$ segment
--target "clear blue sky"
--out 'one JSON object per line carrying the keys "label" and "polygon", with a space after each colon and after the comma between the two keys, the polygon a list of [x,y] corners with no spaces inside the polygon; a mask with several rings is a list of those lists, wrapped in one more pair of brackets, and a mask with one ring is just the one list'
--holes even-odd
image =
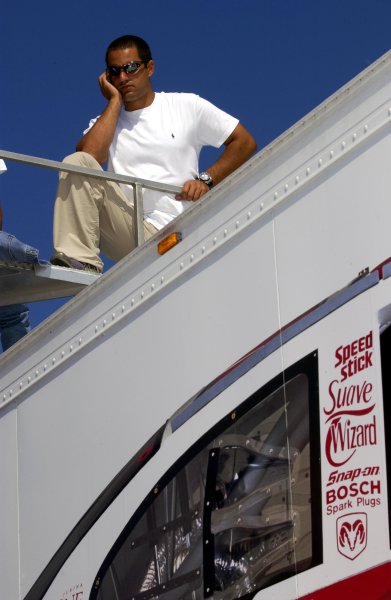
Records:
{"label": "clear blue sky", "polygon": [[[0,126],[0,149],[58,160],[72,152],[90,118],[99,114],[106,103],[98,90],[97,78],[104,68],[104,56],[107,45],[116,37],[129,33],[144,37],[150,44],[156,65],[153,84],[156,91],[183,91],[197,93],[239,118],[255,137],[261,149],[379,57],[391,48],[391,0],[197,0],[153,0],[134,2],[127,0],[71,0],[59,3],[52,0],[3,2],[0,24],[2,71]],[[0,190],[4,212],[4,228],[39,249],[41,257],[48,259],[52,252],[52,213],[57,177],[54,172],[8,162],[8,173],[0,178]],[[30,304],[32,325],[37,325],[62,302],[48,302]],[[201,167],[206,167],[214,155],[208,150],[201,158]]]}

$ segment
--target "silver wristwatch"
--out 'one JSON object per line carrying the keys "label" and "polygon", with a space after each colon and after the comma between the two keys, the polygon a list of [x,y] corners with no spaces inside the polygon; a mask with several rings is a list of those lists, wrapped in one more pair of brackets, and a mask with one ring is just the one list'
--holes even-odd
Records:
{"label": "silver wristwatch", "polygon": [[196,179],[201,181],[207,185],[209,185],[208,186],[210,190],[213,186],[213,180],[209,173],[207,172],[201,172],[196,178]]}

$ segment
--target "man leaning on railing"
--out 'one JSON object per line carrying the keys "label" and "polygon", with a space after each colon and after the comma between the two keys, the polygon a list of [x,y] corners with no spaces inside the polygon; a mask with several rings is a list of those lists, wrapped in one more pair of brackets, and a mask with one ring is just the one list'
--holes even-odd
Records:
{"label": "man leaning on railing", "polygon": [[[114,40],[106,51],[106,68],[99,78],[100,90],[108,102],[102,114],[91,122],[77,146],[77,152],[65,158],[64,162],[98,170],[107,160],[109,170],[117,173],[179,186],[181,191],[177,196],[153,190],[144,190],[143,202],[144,206],[143,224],[145,240],[167,224],[248,159],[256,149],[255,141],[248,131],[236,119],[195,94],[179,93],[155,93],[150,82],[155,66],[148,44],[139,37],[126,35]],[[119,260],[136,246],[133,234],[133,190],[130,186],[61,171],[54,215],[54,254],[51,260],[53,264],[72,268],[102,271],[103,264],[99,255],[101,249],[110,259]],[[225,148],[218,160],[203,173],[199,173],[198,161],[200,150],[206,145]]]}

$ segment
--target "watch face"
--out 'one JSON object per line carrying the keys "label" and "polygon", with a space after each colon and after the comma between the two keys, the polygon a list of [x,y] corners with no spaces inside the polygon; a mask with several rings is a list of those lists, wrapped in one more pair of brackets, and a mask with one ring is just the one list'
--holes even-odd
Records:
{"label": "watch face", "polygon": [[213,185],[213,181],[210,175],[206,172],[201,172],[199,175],[199,179],[206,184],[211,187]]}

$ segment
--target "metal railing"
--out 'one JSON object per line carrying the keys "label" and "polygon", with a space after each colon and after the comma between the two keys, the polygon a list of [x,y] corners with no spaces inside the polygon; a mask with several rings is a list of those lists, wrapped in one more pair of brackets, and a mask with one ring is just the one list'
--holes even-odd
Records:
{"label": "metal railing", "polygon": [[137,246],[142,244],[144,240],[143,217],[143,204],[142,189],[144,188],[174,194],[180,193],[181,189],[180,187],[123,175],[120,175],[113,172],[103,171],[69,164],[59,161],[50,160],[32,156],[12,152],[0,149],[0,158],[22,163],[65,172],[82,174],[99,179],[113,181],[117,183],[123,183],[131,186],[133,190],[134,206],[133,231],[135,242]]}

